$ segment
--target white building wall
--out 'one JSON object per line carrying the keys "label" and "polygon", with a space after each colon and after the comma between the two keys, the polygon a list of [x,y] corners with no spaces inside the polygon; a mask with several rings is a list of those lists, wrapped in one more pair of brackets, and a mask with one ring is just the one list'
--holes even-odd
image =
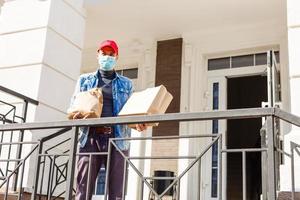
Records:
{"label": "white building wall", "polygon": [[[85,17],[82,0],[63,0],[59,1],[53,0],[42,1],[30,0],[19,0],[17,1],[8,1],[1,7],[0,24],[0,84],[39,101],[39,106],[29,109],[29,115],[33,117],[28,121],[54,121],[66,119],[66,113],[76,81],[80,73],[81,61],[81,54],[83,43],[85,27]],[[33,131],[29,133],[31,140],[35,140],[40,137],[55,132],[53,131]],[[30,177],[25,177],[24,187],[30,187],[31,181]],[[27,172],[33,174],[33,165],[31,165]],[[31,150],[28,147],[25,152]],[[57,143],[57,141],[52,141],[52,143]],[[66,146],[61,149],[67,149]]]}
{"label": "white building wall", "polygon": [[[298,116],[300,115],[300,105],[299,107],[300,95],[299,89],[300,81],[300,60],[299,56],[300,52],[300,2],[296,0],[287,0],[287,8],[286,6],[287,14],[287,24],[288,44],[286,48],[288,49],[288,56],[289,72],[287,81],[290,86],[290,112]],[[281,183],[282,187],[281,190],[286,191],[291,191],[290,159],[286,157],[285,164],[281,168]],[[290,152],[290,142],[300,144],[300,127],[292,126],[291,130],[285,137],[284,144],[284,148],[286,152]],[[300,177],[300,155],[295,154],[295,183],[296,191],[300,191],[300,181],[298,177]]]}

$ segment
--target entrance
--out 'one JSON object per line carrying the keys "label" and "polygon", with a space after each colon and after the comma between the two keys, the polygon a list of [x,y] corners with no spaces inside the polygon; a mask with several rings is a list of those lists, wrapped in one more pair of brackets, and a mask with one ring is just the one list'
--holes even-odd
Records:
{"label": "entrance", "polygon": [[[257,107],[261,107],[261,103],[267,101],[267,76],[255,75],[257,76],[250,76],[234,78],[227,78],[227,109],[252,108]],[[262,124],[261,118],[257,118],[255,119],[237,119],[227,120],[227,149],[246,148],[260,148],[260,131]],[[232,200],[239,200],[243,198],[242,193],[242,153],[227,153],[227,199]],[[246,156],[246,169],[247,199],[250,200],[259,200],[261,192],[261,154],[256,152],[256,153],[249,152]]]}

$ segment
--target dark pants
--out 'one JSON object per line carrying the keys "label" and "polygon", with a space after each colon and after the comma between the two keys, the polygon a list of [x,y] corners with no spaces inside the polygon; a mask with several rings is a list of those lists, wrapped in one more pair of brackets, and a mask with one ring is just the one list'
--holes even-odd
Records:
{"label": "dark pants", "polygon": [[[78,172],[77,173],[76,200],[90,200],[92,196],[93,192],[95,188],[95,184],[100,168],[104,165],[106,169],[107,155],[96,155],[92,156],[91,161],[90,181],[87,183],[88,177],[89,159],[89,155],[80,155],[77,165]],[[121,200],[122,196],[122,190],[124,174],[124,160],[120,153],[112,146],[110,167],[109,174],[109,187],[108,194],[109,200]],[[111,136],[97,133],[91,132],[90,131],[88,140],[84,148],[80,148],[79,153],[98,152],[107,152],[108,148],[108,142],[110,137]],[[128,155],[128,151],[124,151],[124,155]],[[87,190],[87,185],[88,183],[89,187],[89,193]],[[86,199],[87,191],[88,193],[88,199]]]}

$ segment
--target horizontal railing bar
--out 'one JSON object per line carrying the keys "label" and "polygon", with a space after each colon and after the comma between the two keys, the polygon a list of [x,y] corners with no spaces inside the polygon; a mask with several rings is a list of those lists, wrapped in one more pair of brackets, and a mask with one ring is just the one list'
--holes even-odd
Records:
{"label": "horizontal railing bar", "polygon": [[135,157],[127,157],[128,159],[133,160],[139,160],[144,159],[142,160],[155,159],[194,159],[198,157],[196,156],[137,156]]}
{"label": "horizontal railing bar", "polygon": [[278,108],[275,108],[275,116],[287,122],[297,126],[300,126],[300,117],[297,116],[282,110]]}
{"label": "horizontal railing bar", "polygon": [[144,177],[145,179],[152,180],[173,180],[177,178],[175,177]]}
{"label": "horizontal railing bar", "polygon": [[85,152],[83,153],[76,153],[76,155],[108,155],[108,152],[88,152],[90,153]]}
{"label": "horizontal railing bar", "polygon": [[155,122],[180,121],[200,121],[218,119],[239,119],[256,118],[268,116],[273,115],[273,108],[251,108],[247,109],[237,109],[221,111],[200,112],[184,113],[171,113],[155,115],[132,116],[112,117],[108,117],[97,119],[83,119],[63,121],[47,122],[42,122],[24,123],[0,125],[0,131],[15,130],[23,130],[44,129],[61,128],[72,127],[95,126],[105,125],[126,124],[146,123]]}
{"label": "horizontal railing bar", "polygon": [[22,159],[0,159],[0,162],[18,162],[24,160]]}
{"label": "horizontal railing bar", "polygon": [[37,105],[39,104],[39,102],[31,98],[26,96],[14,91],[0,85],[0,91],[2,91],[8,94],[12,95],[16,97],[27,101],[32,104]]}
{"label": "horizontal railing bar", "polygon": [[220,133],[218,134],[214,134],[192,135],[188,135],[172,136],[152,136],[138,137],[116,138],[112,138],[110,139],[116,141],[119,140],[155,140],[172,139],[179,139],[196,138],[202,138],[213,137],[217,137]]}
{"label": "horizontal railing bar", "polygon": [[225,153],[235,153],[250,152],[258,152],[267,151],[267,148],[246,148],[244,149],[224,149],[220,152]]}
{"label": "horizontal railing bar", "polygon": [[[76,153],[76,155],[108,155],[108,152],[90,152],[86,153],[86,152],[84,153]],[[42,157],[47,156],[53,156],[51,157],[56,156],[70,156],[70,154],[63,154],[65,153],[61,154],[57,154],[53,153],[54,154],[50,154],[44,153],[46,154],[39,154],[39,156],[44,156]]]}
{"label": "horizontal railing bar", "polygon": [[37,156],[43,157],[47,156],[52,157],[65,156],[69,156],[69,154],[40,154]]}
{"label": "horizontal railing bar", "polygon": [[38,142],[10,142],[12,143],[8,142],[3,142],[5,143],[0,143],[0,145],[16,145],[23,144],[21,145],[28,144],[38,144]]}

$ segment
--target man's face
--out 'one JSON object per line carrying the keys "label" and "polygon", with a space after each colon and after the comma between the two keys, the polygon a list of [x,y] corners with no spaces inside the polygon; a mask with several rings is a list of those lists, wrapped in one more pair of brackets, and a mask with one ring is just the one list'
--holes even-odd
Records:
{"label": "man's face", "polygon": [[117,60],[118,57],[114,51],[113,48],[109,47],[111,46],[105,46],[107,47],[103,47],[100,51],[99,49],[98,56],[102,55],[105,56],[106,55],[116,57]]}

